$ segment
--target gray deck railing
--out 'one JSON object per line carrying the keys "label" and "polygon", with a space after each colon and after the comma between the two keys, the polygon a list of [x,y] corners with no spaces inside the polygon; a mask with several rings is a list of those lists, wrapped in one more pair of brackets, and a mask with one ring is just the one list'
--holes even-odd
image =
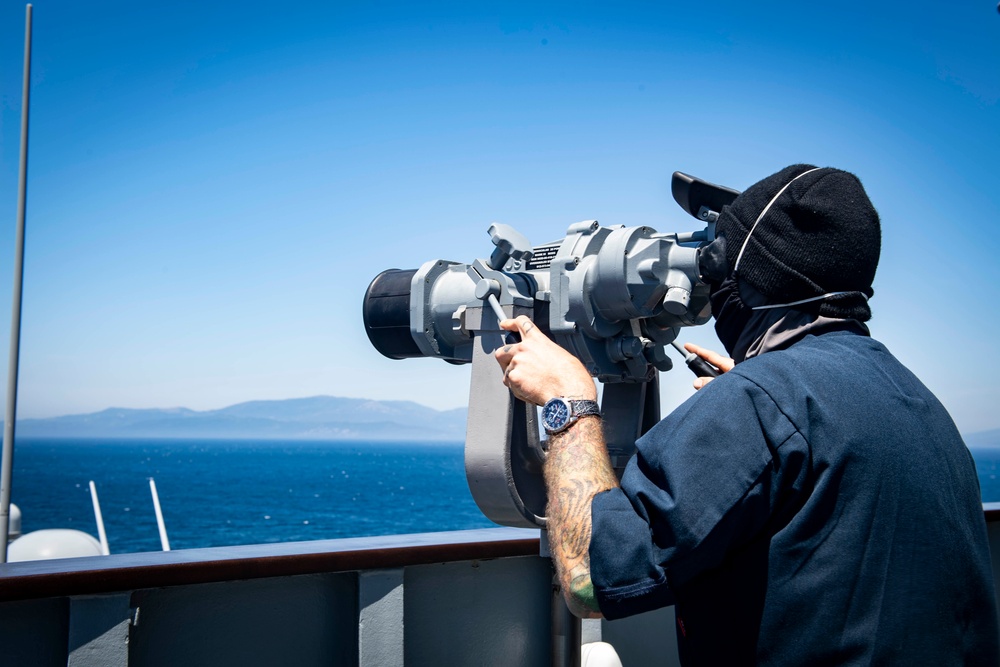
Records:
{"label": "gray deck railing", "polygon": [[[13,666],[218,665],[548,665],[551,634],[551,563],[539,555],[538,530],[498,529],[157,552],[0,565],[0,663]],[[583,641],[605,640],[614,645],[625,665],[677,664],[671,608],[620,621],[585,621]],[[995,582],[1000,574],[1000,503],[984,505],[991,545]]]}

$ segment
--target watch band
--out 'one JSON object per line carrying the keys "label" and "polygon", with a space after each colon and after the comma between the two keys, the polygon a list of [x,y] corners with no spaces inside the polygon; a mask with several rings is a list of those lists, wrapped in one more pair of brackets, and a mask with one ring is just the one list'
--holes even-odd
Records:
{"label": "watch band", "polygon": [[590,415],[600,416],[600,408],[598,402],[591,400],[580,400],[555,397],[546,402],[542,409],[542,423],[545,429],[546,433],[550,435],[561,432],[577,421],[580,417]]}
{"label": "watch band", "polygon": [[574,418],[578,418],[583,416],[592,415],[600,416],[600,407],[597,401],[591,400],[568,400],[572,410]]}

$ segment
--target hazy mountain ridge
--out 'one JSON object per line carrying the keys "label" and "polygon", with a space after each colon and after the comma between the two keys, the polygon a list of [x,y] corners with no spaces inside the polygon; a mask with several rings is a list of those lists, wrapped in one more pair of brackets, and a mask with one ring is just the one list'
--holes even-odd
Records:
{"label": "hazy mountain ridge", "polygon": [[[150,409],[109,408],[98,412],[41,419],[23,419],[17,423],[17,435],[27,437],[142,437],[232,439],[248,438],[409,440],[414,441],[465,441],[467,408],[438,411],[411,401],[384,401],[326,396],[315,396],[306,398],[250,401],[208,411],[197,411],[186,408]],[[1000,428],[962,435],[969,448],[1000,447]]]}
{"label": "hazy mountain ridge", "polygon": [[963,434],[963,438],[967,446],[971,448],[980,447],[1000,447],[1000,429],[993,429],[989,430],[968,434]]}
{"label": "hazy mountain ridge", "polygon": [[250,401],[215,410],[197,411],[185,408],[157,409],[110,408],[99,412],[42,419],[23,419],[17,423],[17,435],[27,437],[109,437],[229,438],[354,439],[444,441],[463,441],[465,437],[466,408],[440,411],[409,401],[382,401],[324,396],[306,398]]}

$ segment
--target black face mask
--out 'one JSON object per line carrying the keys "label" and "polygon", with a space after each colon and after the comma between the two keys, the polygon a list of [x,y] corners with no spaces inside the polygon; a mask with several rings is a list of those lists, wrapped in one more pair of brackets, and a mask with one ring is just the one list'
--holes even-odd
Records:
{"label": "black face mask", "polygon": [[710,299],[712,313],[715,319],[715,329],[719,339],[725,347],[729,355],[736,359],[736,349],[741,337],[746,330],[753,313],[750,307],[745,305],[740,296],[736,276],[728,276],[717,286],[713,284]]}
{"label": "black face mask", "polygon": [[711,309],[716,321],[715,327],[718,336],[731,357],[738,341],[753,312],[741,301],[735,277],[730,275],[727,257],[725,235],[719,235],[710,243],[702,247],[699,253],[699,269],[702,279],[709,284]]}

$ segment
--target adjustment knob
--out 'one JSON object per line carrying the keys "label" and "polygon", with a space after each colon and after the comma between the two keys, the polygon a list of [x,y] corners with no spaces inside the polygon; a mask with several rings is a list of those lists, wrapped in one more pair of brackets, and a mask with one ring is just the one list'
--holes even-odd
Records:
{"label": "adjustment knob", "polygon": [[517,260],[530,260],[533,253],[531,245],[525,237],[508,224],[494,223],[488,229],[492,242],[496,247],[489,260],[490,268],[501,271],[511,257]]}

